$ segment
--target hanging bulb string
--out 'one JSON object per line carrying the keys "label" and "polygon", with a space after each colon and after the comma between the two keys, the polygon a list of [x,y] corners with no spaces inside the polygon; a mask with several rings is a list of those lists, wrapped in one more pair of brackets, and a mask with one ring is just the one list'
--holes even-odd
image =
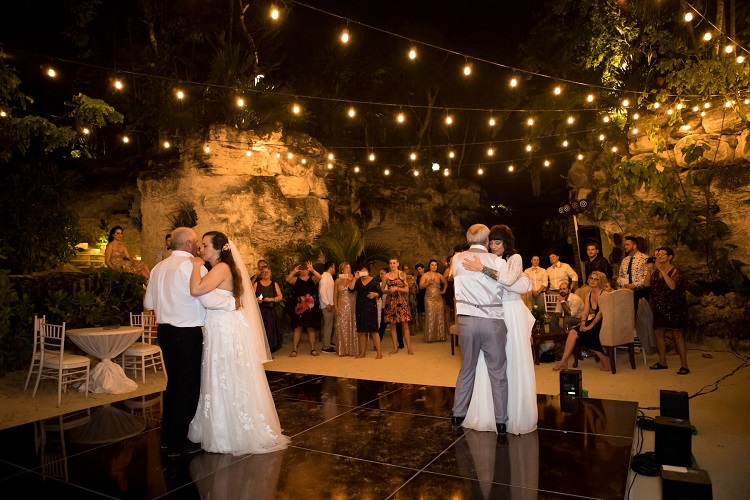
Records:
{"label": "hanging bulb string", "polygon": [[721,30],[710,20],[706,17],[691,4],[685,0],[681,0],[681,3],[690,10],[696,14],[708,24],[719,34],[723,36],[733,44],[739,49],[743,50],[745,53],[750,54],[750,51],[743,46]]}

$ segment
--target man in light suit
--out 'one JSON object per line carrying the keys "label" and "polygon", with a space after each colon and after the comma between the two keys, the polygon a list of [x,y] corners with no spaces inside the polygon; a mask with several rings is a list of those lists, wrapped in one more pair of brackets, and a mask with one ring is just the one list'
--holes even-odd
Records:
{"label": "man in light suit", "polygon": [[503,320],[502,295],[502,286],[499,282],[487,279],[483,274],[465,270],[462,264],[465,259],[477,256],[484,265],[502,273],[506,270],[497,267],[507,266],[504,260],[499,261],[487,250],[490,230],[484,224],[474,224],[467,232],[467,240],[471,246],[468,251],[455,254],[451,263],[451,268],[454,279],[459,343],[462,353],[462,365],[456,383],[452,423],[456,428],[462,424],[467,411],[473,389],[479,353],[483,351],[492,386],[493,402],[498,435],[506,435],[506,427],[508,392],[505,349],[507,330]]}

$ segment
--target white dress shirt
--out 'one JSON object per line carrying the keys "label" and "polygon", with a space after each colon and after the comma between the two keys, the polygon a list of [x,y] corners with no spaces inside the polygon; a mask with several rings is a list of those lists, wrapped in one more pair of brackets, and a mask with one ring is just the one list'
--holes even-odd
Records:
{"label": "white dress shirt", "polygon": [[[217,309],[229,311],[235,310],[235,301],[234,297],[218,294],[213,291],[199,297],[190,296],[190,277],[192,273],[193,265],[190,260],[193,256],[188,252],[174,249],[171,256],[155,265],[151,272],[148,286],[144,298],[144,309],[155,311],[157,323],[162,324],[169,324],[176,327],[188,327],[203,326],[206,314],[206,309]],[[205,267],[201,267],[201,277],[208,273]]]}
{"label": "white dress shirt", "polygon": [[334,304],[334,280],[329,272],[326,271],[322,273],[318,286],[319,286],[319,301],[320,309],[326,309],[328,305],[333,306]]}
{"label": "white dress shirt", "polygon": [[537,291],[548,286],[548,275],[546,270],[542,268],[537,266],[528,268],[523,272],[531,279],[533,286],[533,291]]}
{"label": "white dress shirt", "polygon": [[567,264],[559,261],[554,265],[547,269],[550,286],[550,290],[559,290],[559,284],[563,282],[568,282],[568,279],[577,284],[578,280],[578,274]]}
{"label": "white dress shirt", "polygon": [[502,286],[500,282],[490,279],[481,272],[469,271],[463,268],[462,262],[467,259],[473,259],[474,256],[478,257],[484,266],[494,269],[501,275],[507,275],[507,263],[502,259],[498,259],[481,245],[472,245],[469,251],[459,253],[454,255],[451,262],[451,268],[454,279],[454,283],[457,314],[484,318],[503,319],[502,297]]}
{"label": "white dress shirt", "polygon": [[[567,302],[570,309],[571,315],[573,317],[580,318],[582,314],[584,307],[584,302],[579,296],[574,293],[569,293],[564,302]],[[558,299],[556,305],[555,313],[558,313],[562,314],[561,297],[558,296]]]}

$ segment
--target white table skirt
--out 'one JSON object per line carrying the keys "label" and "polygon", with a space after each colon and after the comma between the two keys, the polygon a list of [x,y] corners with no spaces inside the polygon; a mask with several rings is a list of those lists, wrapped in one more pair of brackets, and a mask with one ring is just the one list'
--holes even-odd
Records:
{"label": "white table skirt", "polygon": [[[67,330],[66,337],[87,353],[97,357],[101,360],[90,372],[89,390],[96,393],[120,394],[134,391],[138,387],[137,383],[127,377],[122,367],[112,362],[111,359],[119,355],[134,343],[142,333],[142,327],[127,327],[105,329],[101,327],[75,329]],[[86,390],[83,386],[79,390]]]}

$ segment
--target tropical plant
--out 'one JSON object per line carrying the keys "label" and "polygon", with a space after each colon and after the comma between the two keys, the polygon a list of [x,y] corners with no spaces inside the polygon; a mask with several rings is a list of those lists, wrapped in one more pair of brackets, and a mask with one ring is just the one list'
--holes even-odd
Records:
{"label": "tropical plant", "polygon": [[353,268],[363,262],[380,261],[387,262],[390,257],[394,255],[394,251],[387,245],[366,243],[358,228],[352,223],[342,223],[326,227],[313,241],[313,248],[323,253],[325,257],[338,263],[349,262]]}
{"label": "tropical plant", "polygon": [[176,210],[167,216],[173,230],[179,227],[185,227],[192,228],[197,226],[198,220],[197,214],[192,203],[184,201],[182,201],[177,210]]}

